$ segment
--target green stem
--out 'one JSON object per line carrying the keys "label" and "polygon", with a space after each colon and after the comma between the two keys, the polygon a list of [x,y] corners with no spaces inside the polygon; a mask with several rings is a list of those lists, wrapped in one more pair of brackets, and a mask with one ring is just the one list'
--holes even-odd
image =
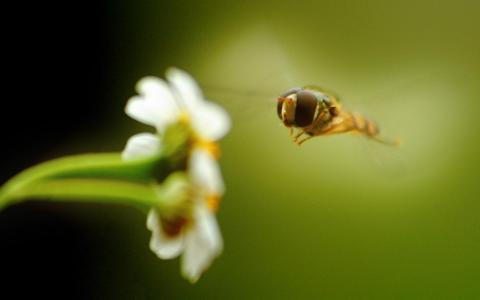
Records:
{"label": "green stem", "polygon": [[[111,198],[117,198],[126,199],[120,194],[136,187],[139,193],[143,187],[150,189],[149,185],[152,178],[151,174],[155,168],[156,173],[162,159],[160,155],[138,160],[124,161],[119,153],[109,153],[105,154],[88,154],[71,156],[52,160],[27,169],[11,179],[3,186],[0,192],[0,208],[27,198],[38,197],[44,197],[55,198],[64,197],[80,199],[93,199],[97,196],[102,199]],[[143,191],[132,200],[141,200],[148,205],[151,198],[150,192]],[[127,197],[132,198],[134,194],[126,193]],[[127,188],[121,188],[122,183]],[[96,193],[98,188],[98,196]]]}
{"label": "green stem", "polygon": [[[159,198],[181,198],[182,189],[172,189],[181,195],[167,196],[169,188],[159,188],[175,171],[185,171],[191,134],[190,127],[181,122],[168,127],[163,137],[163,147],[162,152],[156,155],[136,160],[123,161],[119,153],[93,154],[76,155],[52,160],[27,169],[14,177],[4,184],[0,191],[0,209],[13,203],[32,198],[43,198],[63,201],[71,200],[113,202],[127,202],[146,207],[164,205],[165,201],[159,201]],[[182,182],[186,180],[180,176],[173,176],[172,182]],[[161,197],[157,194],[164,193]]]}
{"label": "green stem", "polygon": [[7,194],[0,193],[0,204],[12,204],[25,199],[59,200],[64,201],[95,202],[120,203],[134,205],[144,210],[154,206],[161,204],[163,200],[159,199],[160,194],[156,193],[153,185],[118,180],[100,179],[69,178],[67,179],[56,179],[40,180],[27,185],[20,189],[13,190]]}

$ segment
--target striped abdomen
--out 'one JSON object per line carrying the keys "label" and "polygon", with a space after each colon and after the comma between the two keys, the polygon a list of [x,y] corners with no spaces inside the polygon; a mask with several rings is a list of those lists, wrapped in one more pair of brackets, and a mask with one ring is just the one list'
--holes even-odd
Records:
{"label": "striped abdomen", "polygon": [[351,118],[352,124],[352,130],[368,136],[370,137],[374,137],[378,135],[379,133],[379,129],[377,125],[372,121],[366,118],[359,114],[355,113],[349,113]]}
{"label": "striped abdomen", "polygon": [[398,146],[401,142],[398,140],[391,140],[383,138],[379,136],[380,131],[377,125],[372,121],[366,118],[361,115],[354,113],[346,113],[349,117],[351,130],[349,131],[357,132],[375,140],[386,145],[393,146]]}

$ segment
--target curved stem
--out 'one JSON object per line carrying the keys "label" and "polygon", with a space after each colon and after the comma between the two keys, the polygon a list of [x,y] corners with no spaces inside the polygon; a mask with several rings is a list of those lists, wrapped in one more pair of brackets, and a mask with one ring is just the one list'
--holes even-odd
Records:
{"label": "curved stem", "polygon": [[[6,182],[0,191],[0,209],[22,199],[36,197],[56,198],[65,197],[69,199],[93,199],[97,196],[101,199],[128,199],[148,203],[153,199],[150,186],[151,176],[153,169],[157,172],[161,159],[160,155],[138,160],[122,161],[120,153],[109,153],[105,154],[88,154],[71,156],[52,160],[27,169]],[[137,196],[132,191],[138,192]]]}
{"label": "curved stem", "polygon": [[26,199],[57,200],[65,201],[86,202],[122,203],[136,206],[144,210],[157,205],[162,202],[160,194],[156,193],[153,185],[118,180],[98,179],[69,178],[65,179],[56,179],[40,180],[29,184],[20,189],[13,190],[8,193],[0,192],[0,207],[13,204]]}

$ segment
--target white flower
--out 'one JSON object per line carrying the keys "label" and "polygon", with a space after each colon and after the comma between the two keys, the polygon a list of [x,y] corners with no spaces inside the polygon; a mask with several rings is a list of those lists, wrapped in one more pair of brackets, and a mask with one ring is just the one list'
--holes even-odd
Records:
{"label": "white flower", "polygon": [[223,243],[219,229],[214,214],[216,201],[210,202],[211,199],[218,199],[223,191],[223,185],[217,163],[206,151],[195,150],[190,159],[190,170],[189,174],[197,192],[194,201],[192,224],[186,223],[179,234],[173,236],[169,236],[162,225],[162,221],[156,210],[151,210],[148,216],[147,222],[147,226],[152,232],[152,237],[150,243],[151,250],[156,253],[159,258],[166,259],[174,258],[183,252],[182,261],[182,271],[183,275],[193,282],[197,281],[200,276],[209,266],[214,258],[218,256],[222,251]]}
{"label": "white flower", "polygon": [[131,98],[128,102],[126,108],[126,114],[138,121],[155,127],[159,133],[162,133],[167,125],[177,122],[181,118],[187,116],[190,120],[192,126],[200,139],[212,141],[218,140],[224,136],[230,129],[230,120],[228,115],[223,108],[214,103],[205,100],[200,89],[192,77],[185,72],[171,67],[166,73],[169,84],[159,78],[153,77],[146,77],[137,82],[136,89],[139,95]]}
{"label": "white flower", "polygon": [[152,232],[150,247],[160,258],[167,259],[174,258],[182,254],[182,274],[194,283],[217,256],[222,252],[223,242],[214,214],[219,200],[224,192],[224,184],[218,164],[215,158],[216,146],[215,142],[226,134],[230,127],[230,120],[228,114],[219,106],[204,99],[200,89],[192,77],[183,71],[176,69],[168,69],[167,74],[168,83],[160,79],[152,77],[146,77],[139,81],[136,87],[139,95],[131,98],[127,103],[126,112],[129,116],[141,122],[155,127],[158,134],[145,133],[137,134],[130,138],[122,154],[123,159],[127,160],[141,158],[152,155],[158,154],[161,149],[161,135],[168,125],[181,121],[189,120],[193,133],[195,142],[190,152],[188,163],[188,175],[195,190],[191,220],[180,219],[174,220],[164,220],[154,208],[148,213],[147,226]]}

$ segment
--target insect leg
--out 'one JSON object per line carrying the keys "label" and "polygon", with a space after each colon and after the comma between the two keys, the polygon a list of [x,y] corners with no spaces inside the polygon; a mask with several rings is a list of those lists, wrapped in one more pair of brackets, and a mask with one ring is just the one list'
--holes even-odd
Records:
{"label": "insect leg", "polygon": [[296,143],[297,143],[298,139],[305,133],[302,129],[302,131],[299,132],[301,133],[299,133],[294,137],[293,141]]}
{"label": "insect leg", "polygon": [[296,144],[300,146],[306,141],[314,137],[313,135],[308,135],[307,137],[300,141],[296,141]]}

